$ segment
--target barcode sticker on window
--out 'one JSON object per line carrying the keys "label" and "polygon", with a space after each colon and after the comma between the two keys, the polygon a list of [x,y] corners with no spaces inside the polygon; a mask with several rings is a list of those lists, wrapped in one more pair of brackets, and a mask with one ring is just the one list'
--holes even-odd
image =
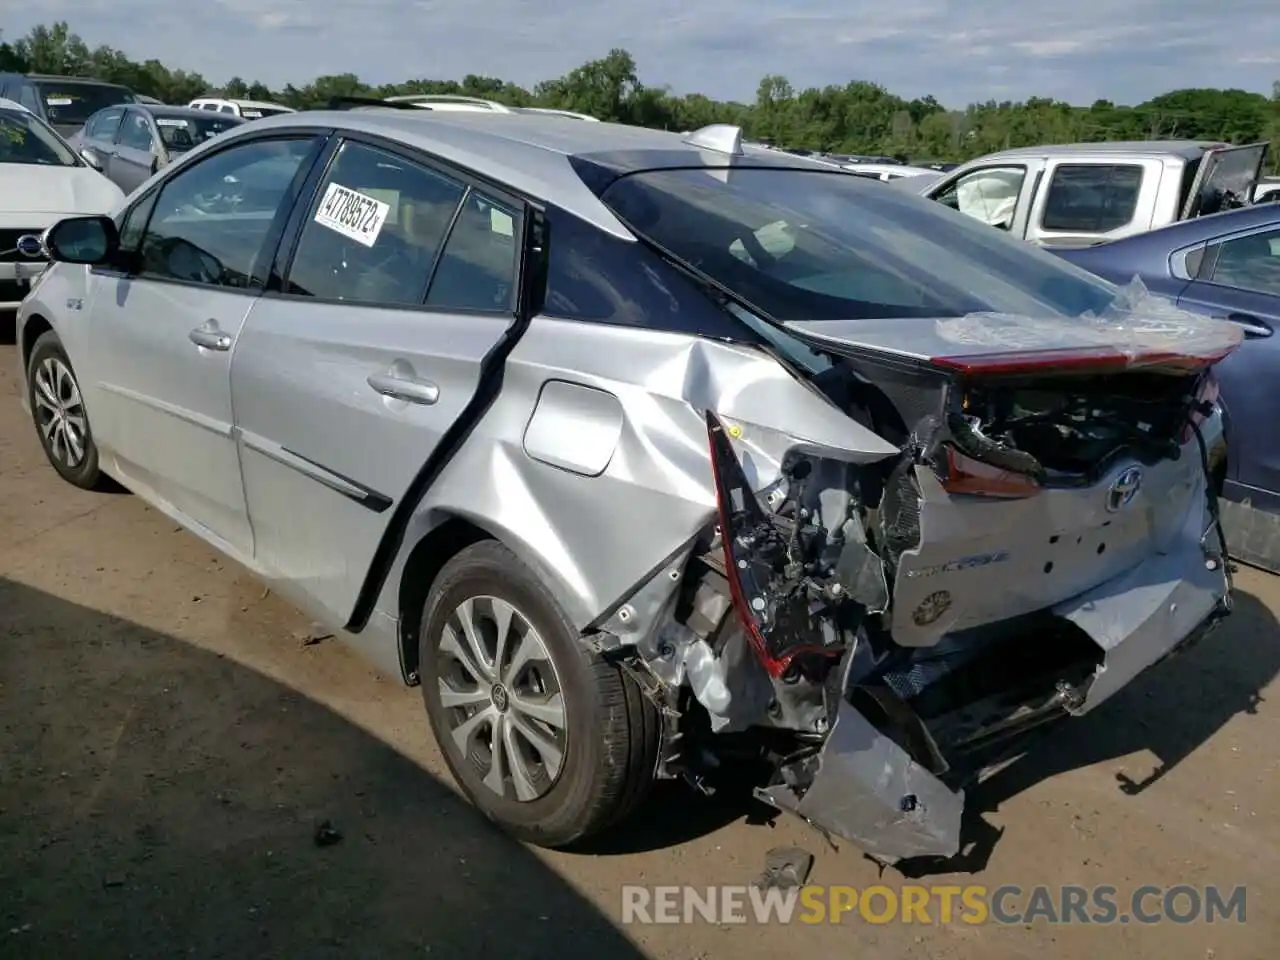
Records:
{"label": "barcode sticker on window", "polygon": [[368,247],[373,247],[387,218],[390,209],[388,204],[331,181],[322,198],[314,218],[315,222]]}

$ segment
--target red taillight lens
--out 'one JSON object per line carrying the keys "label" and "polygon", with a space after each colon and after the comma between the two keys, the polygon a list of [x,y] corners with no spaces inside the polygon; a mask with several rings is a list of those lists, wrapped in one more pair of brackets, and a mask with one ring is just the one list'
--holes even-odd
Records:
{"label": "red taillight lens", "polygon": [[1004,376],[1034,374],[1041,375],[1121,372],[1132,369],[1160,370],[1171,372],[1192,372],[1216,363],[1235,350],[1236,345],[1230,345],[1209,356],[1190,355],[1171,351],[1149,351],[1127,352],[1111,347],[1070,348],[933,357],[930,361],[931,365],[969,376]]}
{"label": "red taillight lens", "polygon": [[966,455],[949,445],[944,448],[946,453],[945,472],[940,479],[942,486],[948,493],[996,498],[1026,498],[1039,493],[1042,488],[1035,478],[1000,468],[980,461]]}
{"label": "red taillight lens", "polygon": [[798,655],[806,654],[838,658],[844,651],[796,641],[796,637],[780,635],[786,630],[771,619],[772,603],[759,561],[752,555],[750,537],[772,519],[752,489],[723,426],[713,412],[706,415],[712,469],[725,569],[733,606],[753,650],[769,675],[775,678],[781,677]]}

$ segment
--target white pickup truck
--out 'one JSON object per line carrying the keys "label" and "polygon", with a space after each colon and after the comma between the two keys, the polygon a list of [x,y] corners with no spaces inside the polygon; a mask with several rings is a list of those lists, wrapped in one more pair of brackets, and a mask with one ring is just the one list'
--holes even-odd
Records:
{"label": "white pickup truck", "polygon": [[1094,245],[1248,203],[1266,156],[1268,143],[1239,146],[1202,141],[1152,141],[1068,144],[1012,149],[973,160],[940,177],[915,177],[894,182],[894,187],[918,192],[1036,244],[1062,246]]}

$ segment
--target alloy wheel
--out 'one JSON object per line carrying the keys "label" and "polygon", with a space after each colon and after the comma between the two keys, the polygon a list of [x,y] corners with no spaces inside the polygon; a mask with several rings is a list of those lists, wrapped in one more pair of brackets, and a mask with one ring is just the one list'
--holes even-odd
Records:
{"label": "alloy wheel", "polygon": [[58,357],[48,357],[39,364],[34,377],[33,400],[37,425],[47,449],[52,457],[69,469],[76,470],[85,459],[88,435],[88,423],[78,385],[69,367]]}
{"label": "alloy wheel", "polygon": [[483,784],[499,796],[523,802],[535,800],[549,792],[560,774],[567,747],[567,716],[561,685],[547,645],[529,620],[509,602],[492,596],[478,596],[462,601],[447,618],[439,642],[438,692],[452,739],[464,759],[475,766]]}

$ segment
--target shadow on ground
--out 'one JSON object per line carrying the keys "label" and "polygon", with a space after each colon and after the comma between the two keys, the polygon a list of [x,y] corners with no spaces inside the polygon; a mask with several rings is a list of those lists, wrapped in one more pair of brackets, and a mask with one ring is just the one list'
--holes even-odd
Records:
{"label": "shadow on ground", "polygon": [[[641,957],[635,946],[531,853],[492,827],[430,774],[336,714],[252,670],[164,635],[0,578],[0,957],[226,957],[351,958],[440,957]],[[316,829],[327,820],[341,835],[340,842],[318,846]]]}
{"label": "shadow on ground", "polygon": [[1151,786],[1194,752],[1238,714],[1255,714],[1263,690],[1280,672],[1280,625],[1267,607],[1255,597],[1238,589],[1235,594],[1235,610],[1222,626],[1199,643],[1147,671],[1103,705],[1083,718],[1066,721],[1034,744],[1025,757],[969,791],[966,806],[965,848],[961,856],[950,860],[901,864],[902,873],[915,878],[937,873],[982,871],[1001,835],[982,815],[998,810],[1001,804],[1044,780],[1064,772],[1148,750],[1156,759],[1150,773],[1137,780],[1117,774],[1116,791],[1134,796]]}

